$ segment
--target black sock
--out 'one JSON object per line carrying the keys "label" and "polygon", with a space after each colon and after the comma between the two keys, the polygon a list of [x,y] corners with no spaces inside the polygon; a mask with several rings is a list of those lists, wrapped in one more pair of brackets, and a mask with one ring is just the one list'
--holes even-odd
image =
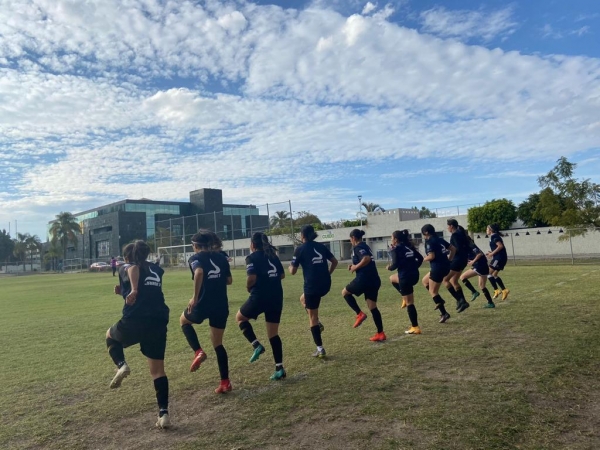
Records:
{"label": "black sock", "polygon": [[466,300],[463,293],[462,288],[458,287],[460,288],[455,289],[456,294],[458,302],[465,302]]}
{"label": "black sock", "polygon": [[361,310],[359,306],[358,305],[356,300],[352,294],[349,294],[345,296],[344,297],[348,305],[357,315],[360,314]]}
{"label": "black sock", "polygon": [[473,293],[477,292],[476,290],[468,279],[464,279],[466,280],[463,280],[464,285]]}
{"label": "black sock", "polygon": [[223,345],[219,346],[215,348],[216,355],[220,374],[221,380],[226,380],[229,378],[228,357],[227,353]]}
{"label": "black sock", "polygon": [[382,317],[380,312],[376,306],[375,308],[371,310],[371,313],[372,317],[377,329],[378,334],[379,333],[383,332],[383,328]]}
{"label": "black sock", "polygon": [[274,359],[276,366],[283,366],[283,355],[282,342],[278,334],[277,335],[269,339],[273,354]]}
{"label": "black sock", "polygon": [[418,327],[418,322],[417,317],[418,317],[416,308],[414,304],[412,304],[407,306],[407,312],[410,320],[413,327]]}
{"label": "black sock", "polygon": [[489,291],[488,291],[487,287],[484,287],[482,290],[483,293],[488,303],[492,304],[494,303],[491,296]]}
{"label": "black sock", "polygon": [[505,290],[505,286],[504,286],[503,282],[500,277],[495,277],[495,281],[499,287],[503,290]]}
{"label": "black sock", "polygon": [[107,338],[106,341],[108,352],[111,358],[117,367],[120,368],[125,364],[125,360],[123,348],[122,344],[118,341],[111,338]]}
{"label": "black sock", "polygon": [[246,339],[252,344],[253,348],[255,348],[259,345],[260,345],[254,332],[253,329],[252,325],[248,321],[244,321],[239,324],[239,327],[243,334]]}
{"label": "black sock", "polygon": [[201,348],[196,332],[191,324],[186,324],[181,326],[182,331],[189,345],[195,353],[196,352],[201,349]]}
{"label": "black sock", "polygon": [[169,385],[167,376],[163,376],[154,380],[154,386],[156,394],[157,401],[161,416],[168,412]]}
{"label": "black sock", "polygon": [[457,297],[457,293],[455,289],[451,284],[447,289],[448,291],[452,296],[455,300],[459,301],[459,298]]}
{"label": "black sock", "polygon": [[495,291],[496,290],[498,289],[498,286],[496,282],[496,279],[490,275],[489,277],[488,275],[488,280],[489,280],[491,284]]}
{"label": "black sock", "polygon": [[317,346],[322,346],[322,341],[320,328],[319,324],[311,327],[311,331],[313,338],[314,341]]}
{"label": "black sock", "polygon": [[401,293],[400,287],[399,283],[392,282],[393,287],[400,293]]}
{"label": "black sock", "polygon": [[438,307],[438,309],[442,315],[448,314],[444,306],[445,302],[439,294],[434,297],[433,298],[434,304],[435,302]]}

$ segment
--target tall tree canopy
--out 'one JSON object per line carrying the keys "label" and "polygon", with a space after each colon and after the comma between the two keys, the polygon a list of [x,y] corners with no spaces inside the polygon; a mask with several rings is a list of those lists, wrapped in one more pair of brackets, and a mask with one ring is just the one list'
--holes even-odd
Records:
{"label": "tall tree canopy", "polygon": [[494,223],[498,223],[501,229],[508,229],[515,221],[517,217],[516,208],[512,201],[505,199],[494,199],[479,207],[473,207],[468,210],[468,229],[472,232],[485,232],[487,225]]}
{"label": "tall tree canopy", "polygon": [[386,210],[378,204],[376,203],[372,203],[362,202],[362,207],[364,207],[367,212],[374,212],[379,211],[383,212]]}
{"label": "tall tree canopy", "polygon": [[68,212],[60,212],[56,217],[50,228],[50,233],[53,241],[57,241],[61,243],[63,250],[63,260],[66,259],[67,246],[70,241],[77,248],[77,235],[81,233],[79,225],[72,213]]}
{"label": "tall tree canopy", "polygon": [[536,211],[540,201],[540,193],[535,193],[530,195],[527,199],[520,203],[517,209],[517,215],[520,220],[528,227],[544,227],[550,224],[537,216]]}

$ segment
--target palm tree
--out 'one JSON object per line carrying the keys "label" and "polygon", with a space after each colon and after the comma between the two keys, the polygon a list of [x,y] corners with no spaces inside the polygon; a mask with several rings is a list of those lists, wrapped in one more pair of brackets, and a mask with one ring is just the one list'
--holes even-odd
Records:
{"label": "palm tree", "polygon": [[17,237],[14,241],[14,245],[13,252],[14,256],[17,258],[17,262],[21,261],[23,262],[23,266],[24,272],[26,268],[25,264],[26,260],[25,258],[27,250],[27,241],[31,236],[27,233],[23,234],[21,233],[17,233]]}
{"label": "palm tree", "polygon": [[362,205],[368,213],[369,212],[374,212],[378,211],[383,212],[386,210],[378,204],[374,203],[371,203],[363,202]]}
{"label": "palm tree", "polygon": [[33,271],[33,257],[34,253],[38,253],[41,252],[42,244],[40,238],[36,235],[28,235],[25,241],[27,251],[29,252],[30,266],[31,271]]}
{"label": "palm tree", "polygon": [[50,240],[50,246],[44,256],[44,261],[51,261],[52,270],[56,270],[57,266],[56,262],[62,255],[62,248],[59,243],[59,242],[55,240]]}
{"label": "palm tree", "polygon": [[81,233],[80,226],[71,212],[62,212],[55,216],[57,217],[50,227],[50,232],[53,241],[57,241],[61,243],[63,250],[63,262],[66,258],[67,245],[69,241],[77,248],[77,235]]}
{"label": "palm tree", "polygon": [[271,216],[271,227],[274,228],[282,228],[286,226],[289,222],[289,212],[285,211],[277,211],[276,210],[275,215]]}

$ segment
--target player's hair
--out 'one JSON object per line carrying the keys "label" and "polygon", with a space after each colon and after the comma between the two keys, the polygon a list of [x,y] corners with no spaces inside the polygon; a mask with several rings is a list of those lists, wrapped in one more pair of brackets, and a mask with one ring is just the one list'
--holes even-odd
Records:
{"label": "player's hair", "polygon": [[134,254],[133,256],[134,248],[134,243],[131,243],[124,245],[122,249],[123,256],[126,262],[129,263],[133,263],[134,261]]}
{"label": "player's hair", "polygon": [[455,228],[459,228],[459,225],[456,219],[448,219],[447,221],[447,225]]}
{"label": "player's hair", "polygon": [[311,225],[304,225],[301,230],[301,235],[308,241],[314,241],[318,236],[314,229],[315,228]]}
{"label": "player's hair", "polygon": [[145,241],[141,240],[136,240],[133,245],[134,246],[133,251],[133,260],[131,262],[139,266],[147,263],[147,259],[150,253],[150,247]]}
{"label": "player's hair", "polygon": [[421,232],[430,236],[436,235],[435,234],[436,232],[434,226],[430,224],[426,224],[421,228]]}
{"label": "player's hair", "polygon": [[392,233],[393,238],[397,240],[399,243],[404,245],[414,250],[415,248],[415,243],[410,239],[410,235],[409,230],[405,229],[403,230],[397,230]]}
{"label": "player's hair", "polygon": [[222,250],[223,246],[223,244],[221,238],[214,232],[210,231],[210,233],[212,237],[212,250],[217,251],[217,252]]}
{"label": "player's hair", "polygon": [[267,257],[272,257],[276,256],[276,247],[272,246],[268,239],[268,236],[261,232],[256,232],[252,235],[251,240],[252,244],[255,250],[264,251]]}
{"label": "player's hair", "polygon": [[193,235],[191,241],[193,245],[198,247],[201,249],[212,250],[215,244],[214,236],[215,237],[215,233],[207,229],[199,229],[198,232]]}
{"label": "player's hair", "polygon": [[459,231],[463,233],[469,242],[469,243],[473,243],[474,242],[470,235],[468,233],[464,228],[464,227],[459,225],[458,228]]}
{"label": "player's hair", "polygon": [[360,241],[362,240],[362,238],[365,234],[366,233],[362,230],[358,229],[353,229],[350,233],[350,237],[352,237]]}
{"label": "player's hair", "polygon": [[499,224],[495,223],[491,223],[493,224],[489,224],[488,226],[493,232],[494,233],[499,233],[500,229],[500,228]]}

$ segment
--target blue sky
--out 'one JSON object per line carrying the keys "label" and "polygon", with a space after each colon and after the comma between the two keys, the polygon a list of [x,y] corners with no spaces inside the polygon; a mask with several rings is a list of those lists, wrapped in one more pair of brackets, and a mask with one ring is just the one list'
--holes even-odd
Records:
{"label": "blue sky", "polygon": [[350,0],[284,1],[176,1],[142,0],[24,0],[0,5],[0,229],[18,221],[18,231],[45,236],[46,223],[61,211],[77,212],[125,198],[186,200],[191,189],[210,186],[223,189],[225,202],[261,204],[292,200],[294,210],[308,210],[327,220],[356,217],[357,195],[388,208],[419,206],[444,208],[506,197],[517,203],[539,189],[535,179],[550,170],[561,155],[579,164],[577,176],[600,180],[600,3],[591,0],[490,2],[413,0],[370,2]]}

